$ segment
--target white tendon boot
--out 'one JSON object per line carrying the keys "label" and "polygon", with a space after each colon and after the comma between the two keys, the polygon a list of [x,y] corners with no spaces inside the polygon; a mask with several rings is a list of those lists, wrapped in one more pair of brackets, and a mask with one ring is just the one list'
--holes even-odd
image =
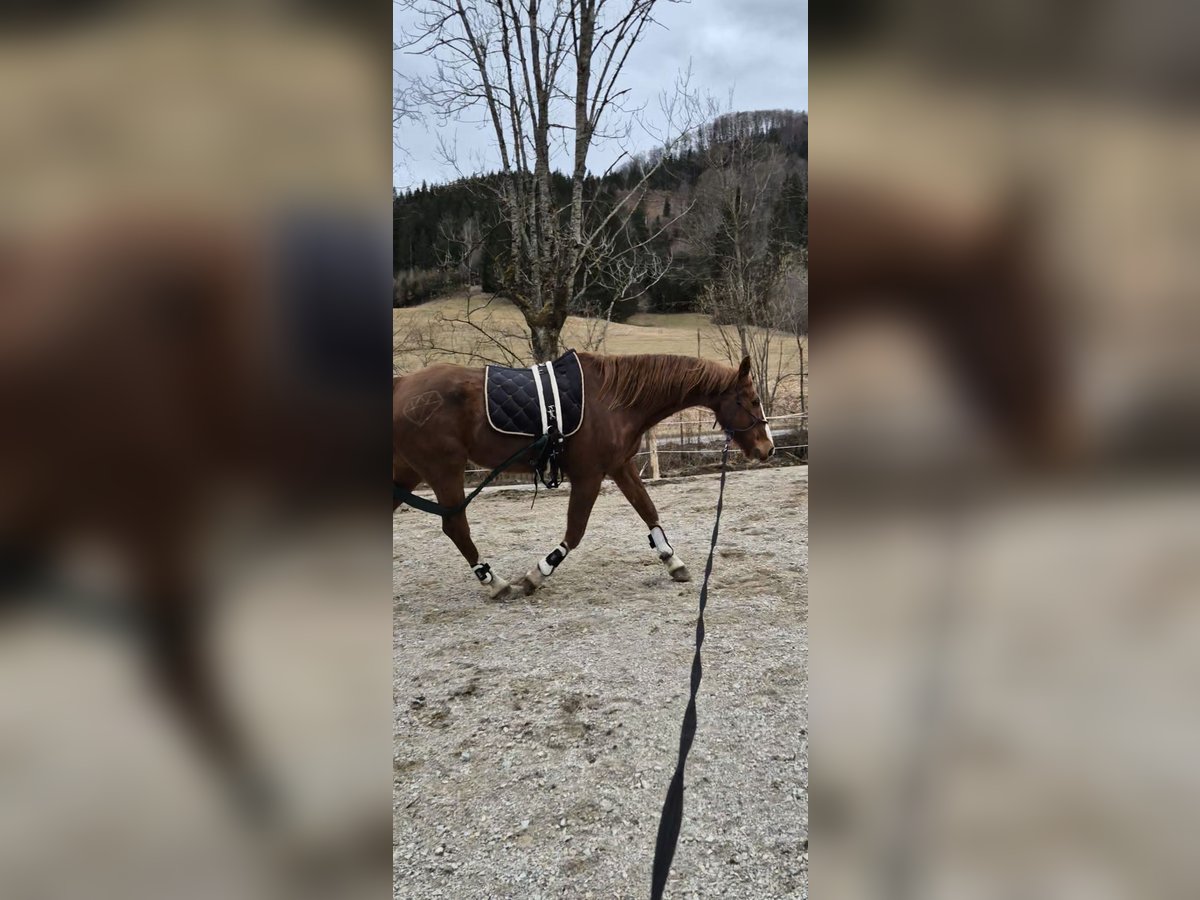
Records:
{"label": "white tendon boot", "polygon": [[648,535],[651,548],[655,550],[665,565],[671,578],[678,582],[685,582],[690,581],[690,574],[682,560],[677,556],[668,541],[663,530],[660,526],[655,526]]}
{"label": "white tendon boot", "polygon": [[564,541],[544,559],[538,562],[536,566],[529,571],[518,585],[525,595],[529,595],[536,591],[563,561],[569,552],[569,548]]}

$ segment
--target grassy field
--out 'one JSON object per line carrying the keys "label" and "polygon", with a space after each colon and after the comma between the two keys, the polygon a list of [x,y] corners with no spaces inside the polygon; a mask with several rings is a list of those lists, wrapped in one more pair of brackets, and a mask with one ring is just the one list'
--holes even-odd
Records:
{"label": "grassy field", "polygon": [[[415,307],[393,310],[394,368],[399,372],[411,371],[434,362],[444,361],[467,365],[528,363],[530,357],[527,335],[521,313],[507,301],[497,299],[489,302],[486,296],[458,294]],[[695,313],[634,315],[627,323],[610,323],[605,330],[603,321],[570,316],[565,326],[562,338],[562,347],[617,354],[670,353],[724,360],[726,356],[719,327],[712,324],[707,316]],[[780,332],[771,338],[782,373],[799,372],[800,356],[795,336]],[[784,392],[798,399],[798,381]],[[802,338],[807,369],[807,338]]]}

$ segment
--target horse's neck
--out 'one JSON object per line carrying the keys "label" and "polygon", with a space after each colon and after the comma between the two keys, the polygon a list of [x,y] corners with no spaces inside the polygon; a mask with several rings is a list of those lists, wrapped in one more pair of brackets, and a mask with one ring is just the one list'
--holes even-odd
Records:
{"label": "horse's neck", "polygon": [[643,433],[673,415],[686,409],[698,407],[711,408],[715,402],[715,398],[705,393],[698,391],[692,391],[679,400],[677,392],[667,392],[673,399],[666,399],[661,402],[640,410],[630,410],[634,415],[634,424],[639,434]]}

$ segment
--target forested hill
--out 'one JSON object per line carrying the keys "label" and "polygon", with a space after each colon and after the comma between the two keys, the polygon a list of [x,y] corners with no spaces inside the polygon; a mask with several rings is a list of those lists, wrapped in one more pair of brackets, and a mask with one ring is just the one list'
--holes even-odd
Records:
{"label": "forested hill", "polygon": [[[807,189],[808,113],[783,110],[732,112],[704,124],[668,153],[660,149],[630,159],[618,169],[602,177],[588,176],[584,194],[589,202],[610,205],[620,202],[650,173],[639,192],[623,238],[633,245],[645,242],[648,251],[671,261],[670,273],[641,294],[636,307],[648,310],[690,310],[709,266],[687,220],[712,202],[717,183],[727,184],[731,167],[742,166],[742,177],[770,184],[767,230],[780,247],[807,248]],[[488,175],[394,193],[393,266],[396,277],[395,306],[412,305],[469,283],[482,284],[485,290],[500,290],[499,275],[505,269],[508,238],[495,198],[500,176]],[[556,173],[553,188],[565,206],[570,194],[569,179]],[[627,307],[617,315],[636,311]]]}

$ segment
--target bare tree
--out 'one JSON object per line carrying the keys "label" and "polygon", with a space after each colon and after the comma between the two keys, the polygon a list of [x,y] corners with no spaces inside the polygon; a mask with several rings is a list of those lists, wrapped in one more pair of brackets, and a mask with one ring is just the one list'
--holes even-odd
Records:
{"label": "bare tree", "polygon": [[798,335],[807,328],[807,268],[804,250],[782,241],[774,219],[780,188],[788,171],[787,160],[777,147],[759,140],[753,127],[737,127],[737,118],[723,117],[714,120],[703,139],[709,166],[696,187],[695,207],[684,223],[684,236],[691,252],[707,263],[710,274],[699,299],[701,307],[719,327],[719,347],[732,362],[749,355],[757,390],[768,415],[772,412],[781,387],[800,374],[791,354],[789,333]]}
{"label": "bare tree", "polygon": [[[406,122],[410,124],[418,122],[420,118],[419,111],[410,90],[406,85],[401,72],[393,65],[393,85],[392,89],[393,105],[392,135],[394,148],[402,159],[411,159],[411,154],[403,140],[403,129]],[[393,177],[406,164],[402,162],[393,162]],[[393,41],[393,60],[402,48],[397,42]]]}
{"label": "bare tree", "polygon": [[[416,121],[418,117],[418,112],[411,93],[406,84],[401,72],[393,66],[393,126],[393,143],[397,148],[401,148],[400,128],[405,121]],[[401,46],[393,40],[393,57],[402,50]]]}
{"label": "bare tree", "polygon": [[[629,102],[629,89],[621,87],[621,77],[633,49],[652,24],[656,0],[524,0],[519,6],[516,0],[400,0],[413,21],[401,47],[433,58],[438,66],[434,76],[407,78],[404,95],[447,121],[479,110],[494,139],[501,174],[495,183],[510,242],[500,280],[503,291],[524,315],[533,357],[542,361],[558,355],[560,333],[568,314],[600,290],[617,297],[654,273],[644,268],[652,255],[623,239],[629,221],[644,194],[655,166],[646,166],[623,195],[602,199],[588,169],[589,152],[598,141],[628,139],[636,123],[650,130]],[[666,129],[653,137],[666,147],[655,167],[690,127],[696,105],[684,78],[662,100]],[[569,188],[555,192],[554,164],[561,161]],[[456,165],[453,148],[446,148],[447,159]]]}
{"label": "bare tree", "polygon": [[455,269],[467,288],[476,283],[476,277],[480,271],[484,249],[484,235],[480,227],[478,217],[473,214],[457,222],[452,215],[446,215],[439,223],[439,255],[442,267]]}

